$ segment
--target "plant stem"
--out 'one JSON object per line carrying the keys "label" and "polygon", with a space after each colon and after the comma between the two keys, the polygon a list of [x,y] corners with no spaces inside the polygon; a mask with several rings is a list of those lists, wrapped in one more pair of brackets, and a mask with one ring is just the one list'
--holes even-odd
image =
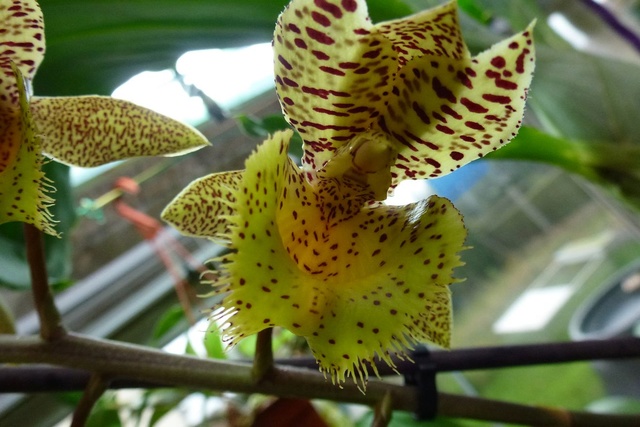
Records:
{"label": "plant stem", "polygon": [[253,364],[252,375],[256,383],[260,383],[270,372],[274,365],[272,345],[272,328],[268,328],[261,331],[257,334],[256,347]]}
{"label": "plant stem", "polygon": [[[319,373],[304,369],[275,366],[259,385],[252,378],[252,367],[246,364],[175,355],[148,348],[128,344],[95,339],[70,333],[55,341],[46,342],[37,337],[18,337],[10,335],[0,335],[0,363],[46,363],[77,368],[115,377],[128,378],[165,386],[178,386],[196,389],[208,389],[244,393],[259,393],[287,397],[313,398],[364,404],[373,406],[384,399],[387,393],[394,409],[415,412],[420,404],[417,399],[417,390],[413,387],[393,385],[374,380],[369,382],[366,394],[362,393],[354,383],[345,383],[342,389],[331,384]],[[441,393],[438,396],[438,416],[469,418],[499,422],[532,425],[585,427],[608,425],[623,427],[640,425],[640,416],[620,416],[584,413],[537,407]]]}
{"label": "plant stem", "polygon": [[[430,361],[434,363],[436,372],[444,372],[502,368],[533,365],[566,363],[589,360],[640,358],[640,338],[629,337],[604,340],[587,340],[583,341],[485,347],[475,348],[464,348],[447,351],[430,351]],[[276,359],[276,364],[311,368],[315,368],[316,364],[315,359],[308,357],[303,358],[283,359]],[[408,360],[393,359],[397,370],[401,373],[407,373],[416,368],[415,364]],[[391,375],[395,371],[387,366],[381,365],[377,369],[381,375]]]}
{"label": "plant stem", "polygon": [[375,406],[374,414],[374,418],[372,423],[372,427],[387,427],[392,417],[393,403],[390,394],[386,393],[383,397],[381,401]]}
{"label": "plant stem", "polygon": [[82,397],[74,412],[73,418],[70,427],[81,427],[85,426],[94,405],[108,387],[108,383],[102,375],[95,372],[90,378]]}
{"label": "plant stem", "polygon": [[104,373],[116,378],[127,378],[161,385],[220,390],[244,393],[261,393],[281,396],[325,399],[372,405],[379,401],[390,386],[395,401],[403,401],[405,411],[417,406],[413,391],[400,386],[391,386],[372,380],[364,396],[354,383],[345,383],[341,389],[327,381],[319,372],[305,369],[286,367],[274,367],[271,373],[258,385],[253,379],[251,364],[221,361],[165,353],[154,349],[124,343],[95,339],[71,333],[63,338],[53,342],[45,342],[37,337],[20,337],[0,335],[0,363],[45,363]]}
{"label": "plant stem", "polygon": [[62,324],[61,317],[55,305],[49,284],[44,251],[44,245],[41,231],[31,224],[24,224],[24,230],[27,254],[27,259],[29,264],[31,277],[33,298],[36,311],[38,315],[40,324],[40,335],[46,341],[52,341],[61,338],[66,334],[66,330]]}

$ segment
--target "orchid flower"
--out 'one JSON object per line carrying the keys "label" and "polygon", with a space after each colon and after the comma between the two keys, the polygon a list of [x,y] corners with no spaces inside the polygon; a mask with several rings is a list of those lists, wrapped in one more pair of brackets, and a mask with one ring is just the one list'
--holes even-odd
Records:
{"label": "orchid flower", "polygon": [[364,0],[293,0],[278,20],[274,37],[276,85],[283,111],[305,142],[302,168],[295,165],[286,155],[292,131],[278,132],[262,144],[246,161],[246,170],[213,174],[194,181],[163,211],[163,217],[185,234],[208,237],[234,250],[221,258],[213,293],[225,295],[212,315],[230,345],[267,327],[280,326],[306,338],[321,370],[339,384],[349,375],[364,388],[370,367],[376,374],[376,357],[394,367],[392,353],[402,358],[416,342],[429,341],[447,348],[450,344],[451,310],[449,285],[454,282],[453,269],[462,264],[458,254],[463,249],[466,233],[461,216],[448,200],[435,196],[402,207],[383,204],[388,191],[403,179],[441,176],[506,143],[518,129],[533,68],[533,51],[530,28],[472,59],[462,41],[454,2],[404,19],[371,25]]}
{"label": "orchid flower", "polygon": [[15,221],[30,223],[49,234],[55,235],[54,223],[48,210],[53,201],[49,194],[53,188],[42,172],[43,154],[65,163],[87,167],[136,156],[178,154],[194,150],[208,144],[206,138],[193,128],[129,102],[101,96],[61,97],[31,97],[30,84],[45,53],[44,21],[39,5],[35,0],[11,0],[0,4],[0,73],[0,124],[2,135],[0,142],[0,223]]}

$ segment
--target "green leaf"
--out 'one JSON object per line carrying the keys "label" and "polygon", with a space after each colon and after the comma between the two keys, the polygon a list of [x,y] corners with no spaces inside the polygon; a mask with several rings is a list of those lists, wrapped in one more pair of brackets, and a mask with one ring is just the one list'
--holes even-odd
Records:
{"label": "green leaf", "polygon": [[[189,50],[234,47],[271,41],[277,17],[287,4],[288,0],[60,0],[41,0],[46,28],[47,48],[46,57],[34,80],[35,94],[43,95],[109,94],[120,84],[141,71],[173,68],[179,56]],[[374,20],[393,19],[410,13],[410,9],[401,0],[368,0],[370,12]]]}
{"label": "green leaf", "polygon": [[[69,178],[69,167],[53,161],[43,166],[47,178],[53,181],[56,190],[53,194],[56,201],[55,205],[50,209],[57,223],[56,230],[61,233],[61,238],[45,235],[44,240],[47,270],[49,275],[49,281],[56,291],[70,285],[71,261],[71,252],[70,231],[74,224],[76,219],[71,188]],[[30,289],[30,276],[23,234],[23,223],[14,222],[0,225],[0,286],[7,287],[18,290],[25,290]]]}
{"label": "green leaf", "polygon": [[12,312],[5,302],[0,294],[0,334],[16,334],[15,326],[14,317]]}
{"label": "green leaf", "polygon": [[492,13],[480,4],[478,0],[458,0],[458,4],[461,10],[465,12],[470,16],[480,22],[487,24],[491,20]]}
{"label": "green leaf", "polygon": [[[283,115],[279,114],[268,116],[262,119],[242,114],[235,117],[240,129],[250,136],[257,137],[261,139],[266,139],[275,132],[280,130],[291,129],[291,127],[286,121]],[[298,133],[294,132],[290,142],[289,153],[298,159],[302,158],[303,153],[302,148],[303,141]]]}
{"label": "green leaf", "polygon": [[96,402],[86,423],[86,427],[120,427],[122,424],[119,414],[119,406],[114,392],[107,392]]}
{"label": "green leaf", "polygon": [[622,145],[627,144],[640,144],[640,121],[637,116],[640,109],[640,67],[634,64],[572,51],[559,51],[539,46],[537,50],[536,73],[533,80],[529,101],[529,105],[549,132],[569,138],[590,141],[599,141]]}
{"label": "green leaf", "polygon": [[226,355],[220,334],[219,333],[219,329],[215,322],[211,322],[204,336],[203,342],[209,358],[220,359],[226,359]]}
{"label": "green leaf", "polygon": [[552,136],[533,128],[523,127],[515,138],[506,146],[485,157],[489,159],[506,159],[538,161],[561,167],[566,171],[579,174],[593,182],[601,185],[623,199],[636,209],[640,210],[640,144],[616,144],[594,141],[583,141],[557,137]]}
{"label": "green leaf", "polygon": [[590,161],[587,145],[584,143],[550,135],[533,127],[523,126],[511,142],[500,149],[489,154],[484,158],[495,160],[499,159],[516,160],[525,160],[542,162],[561,167],[567,171],[580,174],[590,179],[596,179],[597,176]]}
{"label": "green leaf", "polygon": [[177,328],[181,324],[186,323],[186,318],[181,305],[177,304],[168,308],[156,322],[151,337],[152,341],[158,343],[169,333]]}
{"label": "green leaf", "polygon": [[237,344],[236,348],[241,355],[248,357],[253,357],[255,353],[256,342],[257,340],[257,335],[255,334],[247,337],[243,339]]}
{"label": "green leaf", "polygon": [[86,427],[121,427],[122,423],[120,419],[118,409],[112,408],[104,408],[100,407],[94,409],[88,419],[86,423]]}

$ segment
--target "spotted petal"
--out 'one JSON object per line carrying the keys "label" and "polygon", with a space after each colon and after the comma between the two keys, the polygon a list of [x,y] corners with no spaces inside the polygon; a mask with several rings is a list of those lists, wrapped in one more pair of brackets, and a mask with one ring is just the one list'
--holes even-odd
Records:
{"label": "spotted petal", "polygon": [[462,249],[466,234],[460,215],[448,200],[436,197],[403,207],[378,205],[364,207],[358,214],[332,226],[322,210],[323,199],[305,179],[303,173],[286,155],[291,131],[276,134],[262,145],[246,162],[246,169],[232,199],[235,214],[229,217],[229,239],[235,252],[225,257],[224,274],[217,280],[217,290],[226,294],[213,320],[222,322],[225,339],[232,344],[267,327],[282,326],[306,338],[323,371],[340,384],[349,373],[364,386],[368,366],[373,366],[376,355],[391,365],[390,352],[402,354],[404,347],[418,341],[429,340],[444,346],[449,344],[451,315],[448,285],[453,282],[452,269],[461,264],[457,254]]}
{"label": "spotted petal", "polygon": [[198,131],[192,127],[127,101],[101,96],[82,96],[80,97],[33,97],[31,104],[34,118],[40,131],[43,135],[42,148],[46,154],[62,162],[74,165],[88,167],[101,165],[112,161],[139,156],[166,155],[177,155],[193,151],[209,144],[206,138]]}
{"label": "spotted petal", "polygon": [[445,4],[423,11],[408,17],[377,24],[372,28],[372,35],[383,37],[391,42],[396,53],[399,66],[402,67],[413,58],[428,55],[441,56],[458,59],[469,55],[463,40],[457,14],[456,1],[451,1]]}
{"label": "spotted petal", "polygon": [[274,36],[276,88],[285,116],[301,135],[304,141],[304,162],[314,169],[320,168],[330,156],[332,151],[369,127],[384,106],[384,92],[391,90],[391,79],[397,67],[393,45],[386,39],[369,35],[372,27],[364,0],[293,0],[279,18]]}
{"label": "spotted petal", "polygon": [[235,195],[239,190],[243,175],[241,171],[212,174],[194,181],[181,192],[162,212],[162,218],[171,224],[183,234],[192,236],[207,237],[224,244],[228,244],[229,228],[229,216],[233,214],[236,201]]}
{"label": "spotted petal", "polygon": [[406,178],[433,178],[449,173],[465,164],[499,148],[514,136],[521,123],[528,88],[532,78],[534,63],[534,50],[532,40],[532,25],[524,31],[496,45],[474,58],[466,57],[455,59],[443,56],[428,55],[413,58],[403,67],[395,86],[400,96],[390,98],[388,108],[380,123],[381,127],[395,138],[399,152],[396,164],[392,171],[395,184]]}
{"label": "spotted petal", "polygon": [[44,25],[42,13],[36,0],[5,0],[0,5],[0,71],[1,75],[0,84],[0,111],[19,108],[19,92],[10,62],[15,63],[23,76],[30,81],[33,77],[44,56],[45,48]]}
{"label": "spotted petal", "polygon": [[[9,147],[10,151],[3,151],[3,156],[0,160],[0,223],[19,221],[32,224],[41,230],[52,235],[56,235],[48,208],[54,202],[47,194],[51,187],[41,169],[43,159],[40,149],[40,137],[29,110],[28,97],[24,79],[18,67],[13,65],[13,77],[19,96],[19,107],[13,115],[9,112],[0,116],[0,133],[2,137],[2,147]],[[4,153],[9,153],[9,157],[5,157]]]}

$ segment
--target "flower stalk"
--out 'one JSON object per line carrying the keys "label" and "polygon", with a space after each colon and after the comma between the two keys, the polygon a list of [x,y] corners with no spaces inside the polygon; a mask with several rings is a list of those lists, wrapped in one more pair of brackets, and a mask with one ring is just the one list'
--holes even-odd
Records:
{"label": "flower stalk", "polygon": [[40,334],[43,340],[48,341],[53,341],[65,336],[66,330],[63,325],[60,314],[55,304],[49,283],[45,260],[44,247],[42,236],[42,232],[33,225],[25,223],[24,230],[27,253],[27,257],[30,269],[33,297],[35,309],[38,315],[40,324]]}

